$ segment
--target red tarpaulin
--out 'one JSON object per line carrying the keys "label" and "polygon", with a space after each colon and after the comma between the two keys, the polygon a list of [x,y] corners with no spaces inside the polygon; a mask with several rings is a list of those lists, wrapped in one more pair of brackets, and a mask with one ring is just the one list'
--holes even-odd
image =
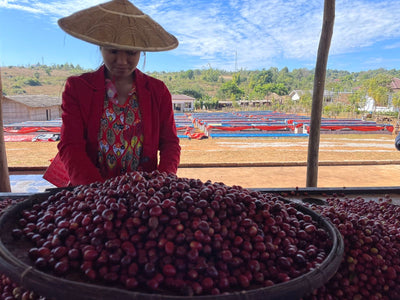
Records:
{"label": "red tarpaulin", "polygon": [[184,134],[190,138],[193,139],[201,139],[205,137],[206,135],[202,132],[198,132],[192,133],[193,128],[189,127],[187,127],[185,132]]}
{"label": "red tarpaulin", "polygon": [[206,130],[214,129],[228,131],[238,131],[250,129],[269,130],[278,130],[285,129],[289,128],[285,125],[269,125],[249,126],[217,126],[209,125],[205,127],[208,129]]}
{"label": "red tarpaulin", "polygon": [[16,133],[21,134],[35,132],[40,131],[55,132],[59,132],[61,131],[61,127],[25,127],[16,129],[14,128],[8,127],[4,127],[4,131],[10,133]]}
{"label": "red tarpaulin", "polygon": [[[321,129],[334,130],[340,130],[347,129],[357,131],[382,131],[386,129],[387,130],[390,132],[393,132],[394,128],[390,125],[391,126],[337,126],[339,125],[325,126],[323,125],[322,124]],[[307,133],[309,130],[309,126],[307,126]]]}
{"label": "red tarpaulin", "polygon": [[4,137],[4,141],[7,142],[31,142],[34,137],[36,137],[36,135],[5,135]]}

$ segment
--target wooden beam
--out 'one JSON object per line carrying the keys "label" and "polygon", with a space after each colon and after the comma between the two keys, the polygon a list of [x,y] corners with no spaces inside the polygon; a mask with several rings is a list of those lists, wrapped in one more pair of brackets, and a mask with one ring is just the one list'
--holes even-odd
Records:
{"label": "wooden beam", "polygon": [[4,134],[3,125],[2,101],[3,97],[2,83],[1,76],[1,71],[0,73],[0,192],[11,192],[11,189],[8,169],[6,153],[5,146]]}
{"label": "wooden beam", "polygon": [[307,178],[306,187],[317,187],[318,169],[318,161],[320,137],[320,130],[322,114],[323,98],[325,86],[325,82],[327,63],[333,30],[335,15],[335,0],[325,0],[324,7],[323,24],[318,51],[314,78],[314,82],[310,126],[308,149],[307,170]]}

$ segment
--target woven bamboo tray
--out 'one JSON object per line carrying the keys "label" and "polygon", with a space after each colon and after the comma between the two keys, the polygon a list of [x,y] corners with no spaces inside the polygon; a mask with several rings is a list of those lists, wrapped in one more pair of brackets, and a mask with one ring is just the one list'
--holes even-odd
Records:
{"label": "woven bamboo tray", "polygon": [[[154,300],[183,300],[189,297],[172,295],[167,292],[160,294],[154,294],[130,291],[123,288],[100,285],[85,282],[80,276],[73,274],[65,278],[57,277],[51,274],[42,272],[35,268],[28,256],[28,249],[33,246],[30,242],[22,240],[15,240],[11,234],[12,229],[16,227],[20,212],[25,209],[31,208],[35,203],[39,203],[47,199],[51,192],[31,195],[25,200],[7,209],[0,218],[0,262],[0,272],[6,275],[22,287],[35,292],[50,299],[69,300],[97,300],[101,299],[110,300],[129,300],[133,299]],[[191,297],[200,300],[209,300],[213,299],[224,300],[240,299],[253,300],[263,299],[274,300],[299,299],[306,294],[324,285],[337,271],[342,260],[344,249],[344,242],[338,230],[328,221],[313,211],[299,204],[295,204],[298,210],[309,215],[323,228],[328,232],[333,242],[332,249],[323,263],[316,269],[308,273],[284,283],[277,284],[270,287],[256,288],[249,290],[220,295],[209,295]]]}

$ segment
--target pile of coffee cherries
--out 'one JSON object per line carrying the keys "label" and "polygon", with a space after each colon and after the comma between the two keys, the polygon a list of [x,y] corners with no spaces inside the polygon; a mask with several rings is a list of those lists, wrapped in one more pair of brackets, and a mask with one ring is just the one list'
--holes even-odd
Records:
{"label": "pile of coffee cherries", "polygon": [[24,200],[23,198],[14,198],[8,197],[10,198],[5,198],[2,200],[0,200],[0,217],[3,213],[7,208]]}
{"label": "pile of coffee cherries", "polygon": [[46,298],[41,296],[31,291],[29,291],[20,287],[6,276],[1,274],[0,275],[0,299],[5,300],[46,300]]}
{"label": "pile of coffee cherries", "polygon": [[[46,300],[44,298],[31,291],[29,291],[20,287],[14,282],[9,278],[3,274],[0,274],[0,299],[5,300]],[[5,198],[0,201],[0,217],[5,210],[9,207],[18,203],[26,199],[23,198],[14,198],[8,197],[10,198]]]}
{"label": "pile of coffee cherries", "polygon": [[289,281],[305,274],[320,266],[332,249],[332,237],[308,215],[298,210],[295,205],[281,200],[275,196],[220,183],[204,182],[197,179],[180,178],[174,175],[155,172],[135,172],[111,179],[105,182],[76,187],[72,190],[61,190],[29,209],[21,212],[21,217],[18,221],[19,227],[13,230],[14,237],[28,239],[33,243],[28,253],[36,268],[60,276],[66,276],[72,273],[80,273],[85,281],[151,293],[161,293],[166,291],[177,295],[214,295],[269,286]]}
{"label": "pile of coffee cherries", "polygon": [[[328,205],[308,205],[310,208],[327,218],[338,228],[344,238],[345,252],[344,257],[339,269],[332,279],[327,282],[324,286],[303,297],[304,300],[310,300],[310,299],[400,299],[400,207],[392,203],[389,194],[376,201],[371,201],[359,197],[350,198],[344,195],[336,195],[323,197]],[[152,283],[158,285],[158,288],[171,285],[173,281],[175,284],[174,288],[178,288],[180,284],[184,287],[184,277],[181,275],[178,277],[177,274],[184,274],[182,271],[185,268],[181,267],[178,263],[184,263],[185,256],[176,256],[174,263],[168,263],[168,260],[172,262],[172,257],[175,256],[180,250],[177,250],[182,245],[188,244],[180,240],[190,231],[185,228],[182,230],[182,226],[167,225],[178,221],[171,221],[187,214],[181,213],[184,205],[176,202],[181,202],[184,198],[180,197],[175,198],[177,195],[176,191],[181,192],[187,189],[200,189],[206,188],[213,191],[207,196],[203,193],[204,196],[218,201],[219,197],[218,194],[223,190],[229,191],[228,194],[236,194],[235,190],[240,191],[241,195],[251,196],[255,205],[249,205],[248,202],[245,206],[251,208],[251,211],[259,211],[260,204],[266,202],[269,203],[270,216],[275,219],[275,224],[273,225],[267,225],[271,227],[280,222],[279,218],[276,220],[276,211],[273,209],[275,202],[279,204],[281,211],[292,211],[291,207],[278,201],[272,195],[262,195],[257,193],[249,192],[239,187],[227,187],[220,183],[210,184],[209,182],[202,183],[196,180],[178,179],[174,177],[166,177],[161,174],[155,176],[154,173],[151,177],[149,174],[141,174],[142,180],[136,181],[133,179],[121,178],[120,181],[116,181],[110,188],[115,190],[113,192],[110,191],[105,193],[100,191],[102,185],[92,185],[87,187],[78,187],[76,190],[70,192],[64,191],[48,199],[47,204],[43,203],[43,206],[54,206],[49,210],[49,213],[54,215],[53,225],[48,225],[50,230],[54,226],[53,232],[59,222],[55,222],[65,204],[60,204],[60,212],[57,213],[58,210],[55,206],[62,197],[63,201],[72,202],[74,197],[80,200],[80,203],[83,199],[110,198],[109,197],[120,198],[125,197],[127,203],[130,203],[129,215],[131,212],[138,210],[131,202],[136,200],[127,200],[131,198],[138,200],[139,198],[144,201],[143,197],[146,195],[148,199],[146,204],[154,196],[160,197],[158,192],[167,190],[161,186],[160,182],[164,182],[169,190],[169,200],[175,202],[177,211],[172,213],[175,217],[170,216],[167,222],[162,215],[170,215],[169,210],[174,211],[173,207],[167,210],[158,217],[158,226],[162,226],[170,229],[164,230],[168,235],[165,235],[165,239],[159,238],[156,248],[149,248],[146,259],[139,247],[146,248],[144,240],[150,239],[151,235],[156,233],[152,229],[156,222],[154,217],[150,223],[150,216],[146,216],[145,210],[140,210],[141,212],[126,218],[126,224],[130,224],[131,221],[127,221],[129,218],[134,218],[134,224],[140,220],[140,225],[135,232],[147,232],[138,234],[142,237],[142,240],[138,242],[135,241],[136,238],[140,237],[135,234],[130,236],[129,241],[135,235],[134,242],[131,241],[135,249],[131,248],[132,259],[127,271],[123,271],[123,263],[116,274],[119,274],[120,280],[125,278],[125,286],[134,288],[139,285],[139,281],[151,283],[150,280],[155,279]],[[0,275],[0,299],[15,300],[15,299],[46,299],[19,287],[4,275]],[[231,231],[237,232],[238,230],[235,225],[227,227],[226,218],[218,223],[222,223],[218,233],[218,228],[213,227],[213,222],[209,223],[209,235],[211,226],[214,228],[214,235],[219,234],[217,239],[214,238],[212,243],[202,243],[203,248],[197,252],[199,256],[204,257],[201,261],[210,262],[209,256],[205,255],[210,250],[208,245],[214,249],[214,245],[218,249],[218,244],[222,245],[227,242],[222,241],[228,239]],[[172,256],[157,261],[159,262],[154,264],[154,277],[147,277],[146,275],[138,276],[140,272],[144,272],[145,268],[143,262],[147,260],[149,262],[154,260],[154,249],[158,255]],[[270,268],[266,254],[261,254],[259,258],[243,260],[251,265],[254,263],[255,271],[266,265]],[[277,276],[272,280],[267,278],[268,275],[273,276],[276,268],[271,268],[272,274],[266,272],[256,272],[257,276],[252,275],[252,284],[263,276],[264,284],[268,285],[278,281],[276,280]],[[83,234],[79,233],[81,230],[73,231],[72,228],[77,225],[73,224],[71,229],[68,227],[69,233],[78,233],[75,238],[76,240],[69,251],[74,247],[82,248],[77,244],[90,244]],[[230,242],[230,246],[227,250],[230,250],[232,254],[232,260],[235,260],[233,257],[239,257],[240,256],[232,253],[236,253],[237,244],[244,245],[244,242],[252,239],[245,235],[242,238],[233,239],[233,244]],[[92,266],[88,269],[92,269],[97,272],[99,277],[90,277],[96,280],[101,280],[101,268],[97,268],[98,262],[94,260],[85,263],[81,257],[82,272],[84,272],[85,267]],[[219,272],[217,277],[209,275],[213,283],[217,283],[217,287],[221,293],[221,290],[218,287],[221,283],[218,281],[220,274],[229,274],[230,271],[236,274],[238,272],[228,267],[228,272],[222,271],[218,268],[226,263],[223,261],[215,264],[217,267],[214,268]],[[200,278],[201,275],[212,273],[213,268],[209,268],[207,272],[205,267],[186,272],[187,278]],[[228,216],[228,208],[232,206],[227,204],[221,206],[212,214],[208,208],[202,209],[202,211],[207,212],[212,216],[211,221],[215,217],[221,214],[222,217],[224,213],[219,212],[225,209]],[[114,217],[110,220],[113,224],[115,230],[121,227],[119,238],[126,239],[126,231],[121,228],[124,226]],[[273,238],[272,245],[268,244],[269,249],[275,249],[275,254],[269,257],[275,257],[281,253],[282,237],[280,243],[275,247],[274,240],[276,243],[278,240]],[[0,201],[0,215],[5,208],[20,201],[8,199]],[[59,261],[69,262],[70,269],[67,270],[81,270],[80,266],[77,266],[73,259],[60,258]],[[193,284],[193,287],[186,287],[185,293],[194,293],[196,290],[195,288],[204,283],[207,284],[207,280],[198,280],[199,285]],[[55,264],[53,259],[49,255],[46,269],[51,270],[51,264],[54,269]],[[239,285],[238,276],[236,281],[228,275],[228,280],[225,282],[233,285]],[[193,208],[188,204],[186,209],[188,217],[194,214],[194,212],[189,213]],[[150,183],[146,183],[147,181],[154,183],[154,189],[150,189],[149,193],[145,192],[146,188],[150,188]],[[146,186],[130,186],[134,182],[140,181]],[[47,241],[38,242],[37,246],[32,248],[40,248],[46,244]],[[295,260],[293,256],[288,255],[294,261],[288,260],[294,264],[301,263],[301,260]],[[168,267],[160,268],[163,261],[164,265],[173,265],[175,268]],[[70,239],[68,237],[70,234],[64,238],[61,238],[64,244]],[[137,191],[137,187],[143,190],[135,196],[132,194]],[[210,201],[210,207],[216,207],[216,202]],[[188,221],[183,220],[178,223],[185,226]],[[81,203],[80,210],[88,212],[90,210],[86,208],[84,210]],[[82,221],[84,218],[78,217],[77,219],[81,219],[79,228],[83,226]],[[199,222],[195,222],[197,229],[203,228],[199,225]],[[118,267],[112,266],[108,269],[115,271]],[[110,225],[109,222],[103,222],[103,230],[105,230],[104,224],[107,223],[106,227]],[[108,277],[108,281],[118,282],[112,278]],[[38,211],[45,209],[37,206],[35,208]],[[197,230],[191,229],[192,237],[194,237],[194,233]],[[260,266],[255,262],[250,263],[250,260],[257,260]],[[215,288],[210,289],[210,292],[218,292]],[[157,177],[162,180],[157,183],[155,180]],[[128,229],[130,225],[127,228],[128,236],[132,229]],[[286,228],[287,225],[281,225],[279,228]],[[169,278],[173,277],[171,274],[175,274],[175,280]],[[160,200],[161,205],[167,198]],[[109,255],[108,260],[112,261],[112,256]],[[93,224],[98,221],[94,221],[94,217],[91,219]],[[146,230],[145,227],[151,224],[150,228]],[[116,249],[113,253],[121,253]],[[201,220],[210,218],[200,217]],[[91,225],[84,230],[94,227]],[[266,249],[265,252],[271,253],[271,251]],[[225,232],[225,239],[221,233]],[[189,245],[186,250],[192,249]],[[147,244],[148,246],[155,243],[154,242]],[[250,209],[246,209],[250,215]],[[303,216],[303,220],[309,217]],[[91,241],[94,235],[93,233],[90,239]],[[83,243],[79,240],[87,240]],[[298,251],[302,249],[298,245]],[[74,249],[71,252],[73,258]],[[252,254],[254,251],[246,251]],[[146,269],[148,273],[149,269],[147,265]],[[32,234],[26,233],[29,237]],[[307,255],[302,255],[306,259]],[[87,273],[95,274],[91,271]],[[73,206],[69,209],[74,210]],[[81,254],[82,250],[77,251]],[[284,270],[289,273],[287,268]],[[299,235],[303,234],[301,230]],[[50,252],[56,252],[53,249]],[[156,275],[156,269],[159,275]],[[164,275],[165,272],[170,275]],[[137,274],[132,276],[128,274]],[[97,233],[99,230],[94,229]],[[272,204],[268,199],[272,200]],[[292,218],[293,214],[289,214]],[[220,238],[221,242],[217,242]],[[75,269],[71,269],[75,265]],[[244,274],[249,275],[245,271]],[[178,280],[182,276],[182,280]],[[103,263],[103,266],[108,264]],[[139,265],[142,268],[139,270]],[[233,211],[230,209],[229,213]],[[25,222],[21,221],[23,225]],[[63,236],[61,229],[61,236]],[[141,258],[139,261],[139,254]],[[299,255],[297,259],[301,258]],[[18,236],[18,230],[16,234]],[[161,232],[157,234],[161,235]],[[290,236],[291,233],[286,236]],[[170,238],[167,243],[167,239]],[[266,282],[268,280],[272,282]]]}
{"label": "pile of coffee cherries", "polygon": [[349,299],[353,300],[372,299],[400,299],[400,206],[393,204],[389,194],[379,199],[366,200],[359,196],[352,198],[341,195],[335,195],[326,199],[328,206],[310,205],[311,208],[331,221],[339,230],[343,237],[345,246],[344,257],[339,269],[330,281],[305,299]]}

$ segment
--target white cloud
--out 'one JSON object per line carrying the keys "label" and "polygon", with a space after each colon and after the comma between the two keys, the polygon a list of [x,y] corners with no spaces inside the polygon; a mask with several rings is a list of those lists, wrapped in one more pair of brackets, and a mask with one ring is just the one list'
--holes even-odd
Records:
{"label": "white cloud", "polygon": [[356,1],[351,3],[342,1],[343,6],[337,8],[334,35],[332,43],[332,54],[338,54],[345,53],[357,48],[370,46],[377,42],[392,38],[400,38],[400,23],[396,21],[400,12],[400,7],[397,1],[375,2]]}
{"label": "white cloud", "polygon": [[37,14],[41,14],[43,12],[38,9],[27,5],[26,6],[26,1],[15,1],[9,0],[11,1],[4,0],[2,1],[0,1],[0,8],[10,9],[17,10],[25,11],[29,13]]}
{"label": "white cloud", "polygon": [[394,43],[393,43],[384,47],[384,49],[395,49],[400,48],[400,42],[396,42]]}
{"label": "white cloud", "polygon": [[[208,1],[202,0],[135,0],[134,4],[157,21],[181,41],[177,53],[183,55],[195,56],[214,64],[213,67],[231,69],[237,52],[237,64],[248,69],[257,68],[261,65],[272,65],[279,59],[298,59],[309,62],[315,59],[321,32],[323,12],[323,0],[271,0],[267,1],[251,0]],[[330,52],[331,55],[350,53],[358,49],[370,46],[381,41],[400,38],[400,22],[396,21],[400,13],[400,6],[397,0],[337,0],[336,5],[336,16]],[[0,9],[17,9],[36,14],[51,15],[54,20],[78,10],[104,2],[97,0],[33,1],[1,0]],[[400,43],[395,39],[389,48],[400,47]]]}

